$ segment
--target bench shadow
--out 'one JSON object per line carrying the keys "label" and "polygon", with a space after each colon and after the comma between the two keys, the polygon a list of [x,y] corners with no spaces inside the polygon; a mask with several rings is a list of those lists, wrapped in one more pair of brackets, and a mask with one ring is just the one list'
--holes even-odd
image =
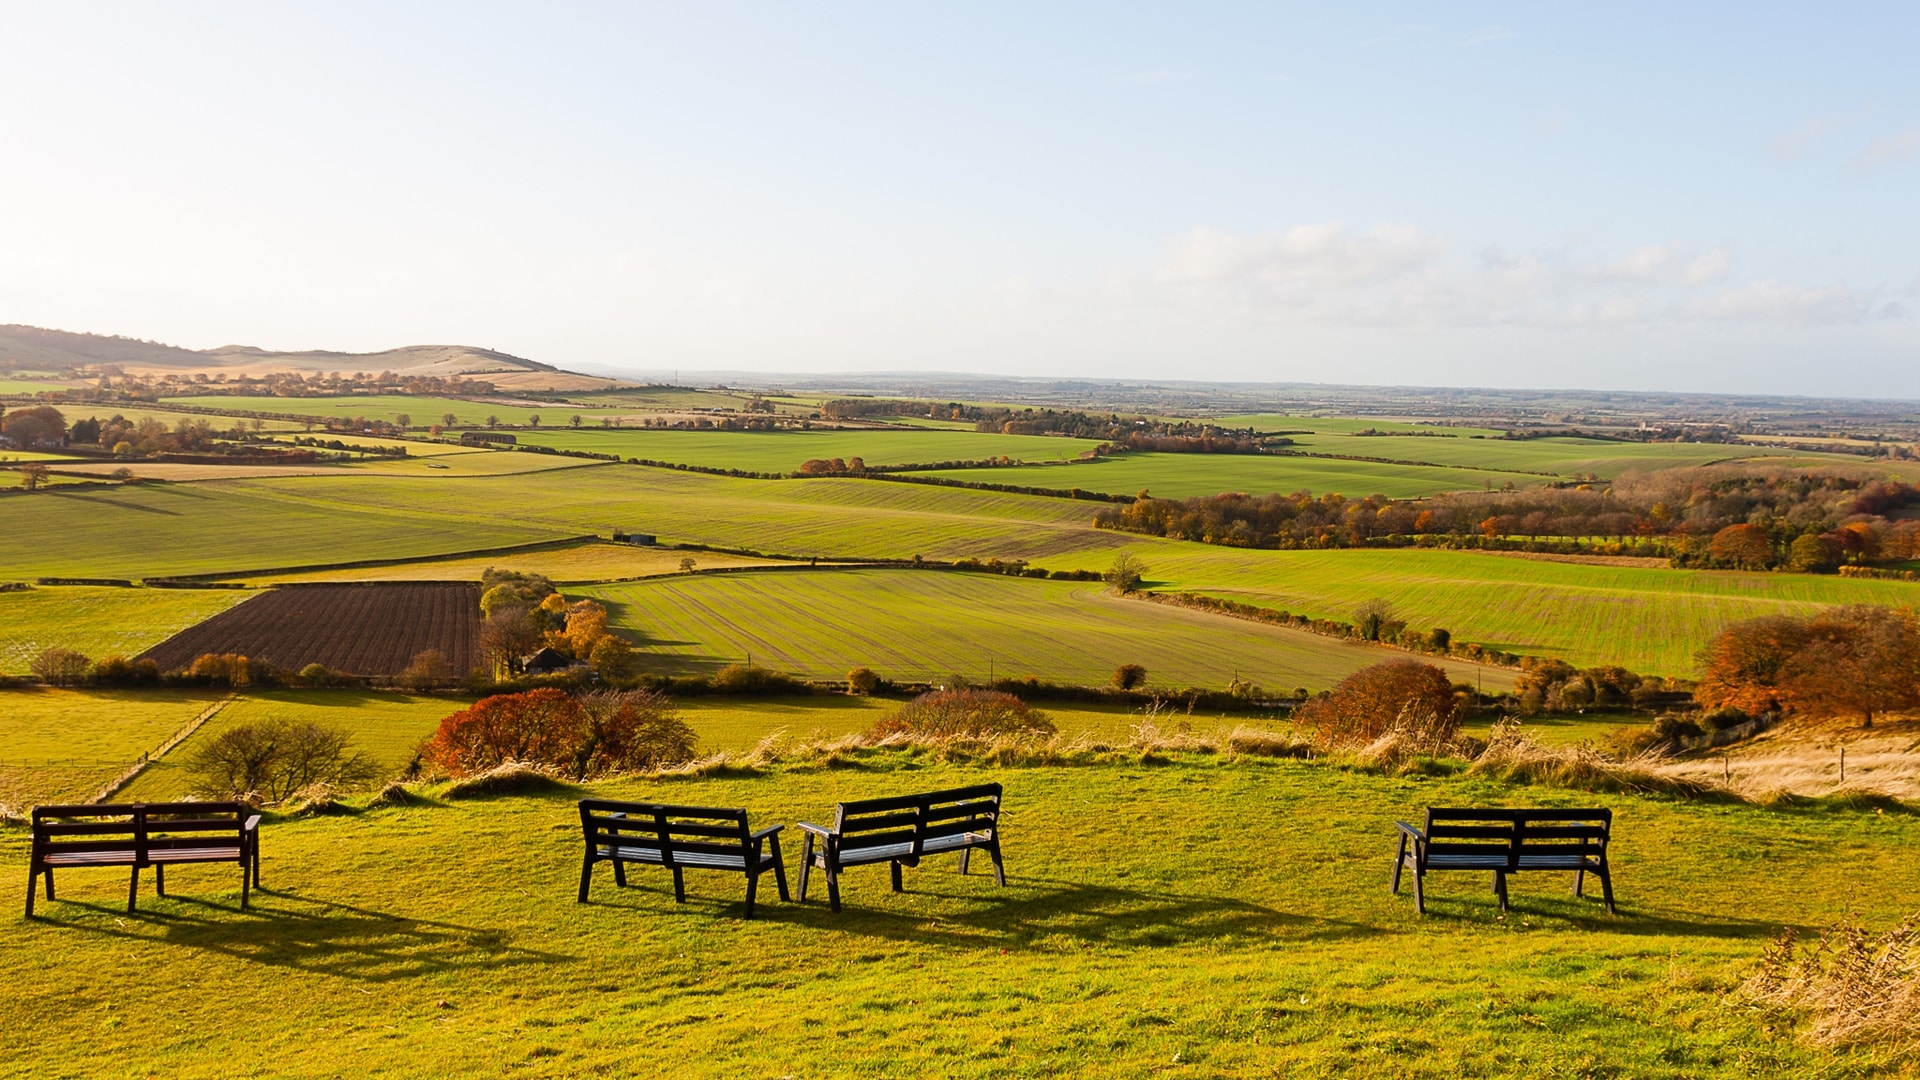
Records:
{"label": "bench shadow", "polygon": [[[1014,946],[1065,938],[1084,945],[1157,946],[1235,938],[1266,941],[1334,941],[1390,932],[1364,923],[1293,914],[1259,904],[1227,898],[1024,877],[1010,879],[1006,889],[995,885],[990,875],[907,872],[907,894],[950,902],[954,907],[936,914],[891,910],[883,906],[892,895],[885,873],[842,876],[842,912],[829,910],[823,877],[815,875],[807,904],[779,902],[770,881],[763,881],[755,921],[853,933],[895,940],[969,948]],[[674,905],[670,885],[633,878],[629,889],[596,889],[593,904],[656,913],[672,908],[703,916],[740,914],[743,893],[690,896],[687,905]]]}
{"label": "bench shadow", "polygon": [[[1655,937],[1699,937],[1737,940],[1771,938],[1783,928],[1779,922],[1726,917],[1722,914],[1698,914],[1670,909],[1644,909],[1616,896],[1617,914],[1609,915],[1599,897],[1598,887],[1590,887],[1588,896],[1581,899],[1563,891],[1560,895],[1517,893],[1510,884],[1508,922],[1522,918],[1546,920],[1570,927],[1625,935]],[[1425,916],[1415,913],[1410,885],[1404,885],[1397,899],[1404,902],[1410,919],[1462,924],[1490,925],[1502,919],[1497,899],[1489,889],[1436,891],[1428,884]]]}
{"label": "bench shadow", "polygon": [[580,957],[517,945],[509,931],[404,916],[303,896],[295,892],[259,889],[244,913],[236,905],[173,895],[129,915],[122,906],[63,900],[62,906],[81,908],[108,918],[84,922],[52,921],[60,929],[200,950],[248,962],[359,981],[380,983],[439,975],[574,963]]}

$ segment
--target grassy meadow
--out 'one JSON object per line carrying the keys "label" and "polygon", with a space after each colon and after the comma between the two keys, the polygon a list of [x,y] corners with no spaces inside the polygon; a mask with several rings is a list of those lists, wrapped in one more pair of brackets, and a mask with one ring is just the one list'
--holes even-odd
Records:
{"label": "grassy meadow", "polygon": [[46,802],[85,801],[146,753],[151,753],[225,696],[224,692],[207,690],[80,690],[35,688],[0,691],[0,804],[16,807]]}
{"label": "grassy meadow", "polygon": [[534,407],[463,399],[396,394],[371,394],[298,397],[207,395],[164,398],[161,404],[194,406],[211,409],[276,414],[296,417],[361,418],[396,423],[399,416],[408,415],[412,426],[423,427],[442,423],[443,415],[452,413],[461,426],[484,426],[490,416],[507,425],[527,425],[536,415],[544,423],[559,426],[576,412],[596,424],[601,416],[620,415],[624,410],[580,405]]}
{"label": "grassy meadow", "polygon": [[246,599],[249,594],[238,590],[176,590],[70,586],[39,586],[26,590],[0,593],[0,674],[26,674],[32,659],[48,648],[71,649],[97,659],[117,654],[131,658],[176,633]]}
{"label": "grassy meadow", "polygon": [[[578,591],[607,605],[611,625],[625,630],[639,644],[643,665],[657,673],[708,673],[751,656],[754,664],[816,678],[840,678],[854,666],[867,666],[889,680],[942,682],[955,673],[971,680],[1033,676],[1060,683],[1104,685],[1117,665],[1140,662],[1148,668],[1148,687],[1225,686],[1236,676],[1272,690],[1326,689],[1351,672],[1401,653],[1299,631],[1113,596],[1101,583],[1039,581],[982,574],[901,570],[820,570],[675,577]],[[1505,669],[1447,662],[1453,678],[1504,690],[1514,677]]]}
{"label": "grassy meadow", "polygon": [[930,470],[916,475],[956,480],[1131,495],[1146,491],[1159,498],[1189,498],[1235,491],[1258,496],[1274,493],[1339,493],[1354,497],[1378,494],[1394,498],[1407,498],[1514,483],[1517,487],[1540,483],[1541,477],[1530,474],[1414,464],[1389,464],[1289,455],[1131,453],[1082,464],[1046,468]]}
{"label": "grassy meadow", "polygon": [[[1781,926],[1813,930],[1852,912],[1877,928],[1899,920],[1919,882],[1920,818],[1842,810],[1783,811],[1508,787],[1465,778],[1385,778],[1313,763],[1178,758],[1170,764],[988,769],[881,756],[849,769],[790,764],[738,778],[618,781],[584,789],[599,796],[747,807],[756,824],[823,818],[836,800],[994,780],[1004,783],[1007,888],[938,858],[906,872],[906,893],[892,894],[880,869],[850,870],[837,916],[816,892],[808,904],[781,904],[768,882],[758,920],[738,919],[742,882],[728,875],[690,873],[687,905],[675,906],[663,872],[635,867],[622,891],[600,867],[589,905],[575,904],[579,842],[574,790],[270,822],[263,828],[263,890],[243,914],[230,868],[178,868],[164,900],[145,887],[139,914],[124,913],[124,872],[65,872],[57,901],[0,937],[0,973],[17,989],[0,1000],[0,1023],[35,1035],[8,1052],[19,1075],[359,1076],[825,1076],[1870,1077],[1898,1065],[1885,1051],[1814,1049],[1796,1039],[1791,1022],[1731,1006],[1728,997]],[[1395,821],[1430,803],[1610,805],[1619,916],[1569,895],[1564,875],[1519,875],[1506,919],[1478,874],[1432,876],[1428,917],[1386,890]],[[25,833],[0,829],[0,862],[25,862]],[[7,877],[0,904],[20,905],[20,879]]]}

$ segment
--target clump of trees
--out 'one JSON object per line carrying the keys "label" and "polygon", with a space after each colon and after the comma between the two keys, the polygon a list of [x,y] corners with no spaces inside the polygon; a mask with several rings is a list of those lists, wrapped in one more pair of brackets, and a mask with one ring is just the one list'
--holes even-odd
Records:
{"label": "clump of trees", "polygon": [[1410,659],[1396,659],[1374,665],[1347,676],[1329,694],[1309,701],[1295,712],[1295,723],[1312,725],[1316,743],[1325,748],[1361,748],[1389,734],[1399,736],[1417,751],[1439,753],[1453,745],[1459,733],[1462,705],[1443,668]]}
{"label": "clump of trees", "polygon": [[877,722],[871,730],[872,736],[883,737],[899,734],[930,737],[990,737],[1002,735],[1027,736],[1055,734],[1057,728],[1049,717],[1012,694],[982,689],[953,689],[929,692],[913,699],[891,716]]}
{"label": "clump of trees", "polygon": [[1735,709],[1752,714],[1790,709],[1811,715],[1856,715],[1866,727],[1885,712],[1920,707],[1920,621],[1913,610],[1871,605],[1850,605],[1807,616],[1775,615],[1736,624],[1720,632],[1701,654],[1702,675],[1694,694],[1704,707]]}
{"label": "clump of trees", "polygon": [[444,718],[422,755],[456,776],[474,775],[510,761],[561,769],[576,779],[663,767],[693,759],[698,741],[669,698],[654,691],[634,690],[574,696],[553,687],[492,697]]}
{"label": "clump of trees", "polygon": [[68,432],[66,420],[59,410],[50,406],[35,406],[6,411],[0,417],[0,437],[9,445],[25,449],[48,449],[57,448],[65,444]]}
{"label": "clump of trees", "polygon": [[1144,684],[1148,673],[1144,666],[1136,663],[1128,663],[1117,666],[1111,678],[1112,687],[1122,690],[1133,690]]}
{"label": "clump of trees", "polygon": [[603,680],[614,685],[628,685],[638,676],[639,659],[630,644],[607,628],[608,615],[603,605],[590,600],[569,601],[555,590],[552,581],[541,575],[489,568],[483,575],[481,653],[493,676],[521,674],[523,658],[545,647],[590,665]]}
{"label": "clump of trees", "polygon": [[364,754],[351,748],[348,736],[340,728],[314,723],[297,723],[275,720],[232,727],[205,741],[189,760],[188,767],[196,793],[208,798],[280,802],[315,784],[345,787],[369,782],[378,776],[378,767]]}
{"label": "clump of trees", "polygon": [[1257,498],[1235,493],[1181,500],[1146,498],[1100,510],[1095,526],[1228,546],[1281,549],[1404,545],[1485,548],[1523,547],[1562,548],[1671,557],[1678,565],[1735,569],[1783,569],[1813,573],[1880,560],[1899,561],[1920,557],[1920,521],[1902,514],[1920,503],[1920,486],[1875,478],[1861,470],[1813,472],[1723,466],[1626,475],[1613,483],[1439,495],[1421,500],[1396,501],[1379,495],[1358,499],[1301,492]]}
{"label": "clump of trees", "polygon": [[63,687],[79,685],[87,680],[91,667],[91,661],[83,654],[72,650],[57,647],[44,650],[30,661],[29,670],[46,685]]}

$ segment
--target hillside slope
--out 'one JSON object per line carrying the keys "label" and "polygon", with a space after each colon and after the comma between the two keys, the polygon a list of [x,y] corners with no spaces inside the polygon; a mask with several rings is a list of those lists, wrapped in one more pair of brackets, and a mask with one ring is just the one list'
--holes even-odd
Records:
{"label": "hillside slope", "polygon": [[559,373],[556,367],[489,349],[456,345],[419,345],[361,354],[318,350],[290,352],[231,345],[208,350],[191,350],[156,342],[19,325],[0,325],[0,363],[28,370],[68,371],[72,368],[116,364],[129,371],[219,369],[331,371],[391,371],[435,375],[498,373]]}

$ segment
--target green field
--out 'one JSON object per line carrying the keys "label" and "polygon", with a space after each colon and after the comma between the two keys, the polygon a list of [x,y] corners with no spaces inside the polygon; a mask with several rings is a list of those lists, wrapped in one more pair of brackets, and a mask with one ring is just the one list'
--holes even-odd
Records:
{"label": "green field", "polygon": [[1249,494],[1336,493],[1358,498],[1375,494],[1407,499],[1444,492],[1499,487],[1510,482],[1520,487],[1539,483],[1542,477],[1521,473],[1419,465],[1399,465],[1288,455],[1131,453],[1089,463],[1040,468],[932,470],[917,474],[946,479],[1056,489],[1079,489],[1114,494],[1137,494],[1144,491],[1161,498],[1185,498],[1235,492]]}
{"label": "green field", "polygon": [[374,760],[382,781],[398,775],[408,765],[420,743],[432,734],[441,718],[468,705],[467,700],[378,692],[331,690],[272,690],[243,693],[165,758],[154,762],[120,793],[130,801],[159,801],[187,796],[192,793],[192,778],[187,765],[199,744],[237,726],[264,722],[315,723],[343,730],[355,748]]}
{"label": "green field", "polygon": [[1149,588],[1214,593],[1318,617],[1348,619],[1357,603],[1375,596],[1389,598],[1417,629],[1445,626],[1459,639],[1589,663],[1617,662],[1651,673],[1688,675],[1694,652],[1729,621],[1819,605],[1920,602],[1920,584],[1819,576],[1632,568],[1539,561],[1475,553],[1412,550],[1262,551],[1193,544],[1090,528],[1095,503],[858,480],[750,481],[628,465],[433,482],[410,477],[351,474],[103,489],[10,499],[8,543],[0,544],[0,579],[45,576],[142,576],[255,569],[266,558],[281,566],[434,555],[622,528],[657,533],[666,543],[700,543],[819,558],[1024,558],[1051,569],[1104,569],[1117,551],[1135,552],[1148,564]]}
{"label": "green field", "polygon": [[[838,678],[860,665],[894,681],[944,682],[956,674],[973,681],[1012,676],[1083,685],[1102,685],[1121,663],[1143,663],[1149,671],[1148,687],[1224,687],[1236,676],[1271,690],[1324,689],[1362,667],[1402,654],[1298,631],[1120,598],[1098,583],[1067,583],[952,572],[867,570],[747,573],[668,578],[580,591],[608,605],[611,623],[635,636],[647,667],[659,673],[707,672],[751,658],[756,665],[816,678]],[[1502,689],[1512,685],[1510,671],[1449,663],[1454,678]]]}
{"label": "green field", "polygon": [[72,690],[40,688],[0,691],[0,803],[11,806],[66,801],[86,801],[145,754],[151,753],[222,698],[222,692],[203,690]]}
{"label": "green field", "polygon": [[482,426],[490,416],[507,425],[526,425],[537,415],[544,425],[561,426],[576,412],[596,424],[601,416],[621,415],[624,410],[577,405],[565,405],[530,407],[464,399],[394,394],[379,394],[304,397],[267,397],[218,395],[163,398],[162,404],[185,405],[228,411],[269,413],[305,417],[336,418],[363,418],[395,423],[399,415],[408,415],[412,425],[419,428],[442,423],[442,416],[451,412],[460,426]]}
{"label": "green field", "polygon": [[[756,824],[823,818],[837,800],[995,780],[1006,785],[1006,888],[936,858],[906,872],[906,893],[889,893],[882,870],[852,870],[842,883],[846,909],[780,903],[769,882],[757,921],[739,920],[737,878],[691,873],[686,906],[674,905],[664,873],[637,867],[621,891],[602,867],[589,905],[573,902],[579,864],[574,792],[268,823],[263,830],[263,891],[242,915],[232,872],[216,867],[175,869],[164,900],[145,881],[140,914],[124,913],[125,872],[67,872],[41,920],[0,934],[1,1020],[18,1032],[9,1067],[21,1075],[312,1076],[748,1076],[1873,1077],[1898,1066],[1891,1052],[1813,1049],[1777,1018],[1729,1006],[1727,998],[1780,926],[1814,929],[1851,913],[1882,929],[1911,910],[1920,818],[1849,811],[1788,812],[1514,788],[1461,779],[1387,779],[1312,763],[1185,760],[1169,765],[985,769],[879,760],[863,768],[782,768],[754,778],[595,784],[603,797],[747,807]],[[1394,822],[1430,803],[1612,807],[1618,917],[1570,896],[1562,875],[1519,875],[1505,920],[1477,874],[1430,878],[1428,917],[1385,889]],[[0,831],[0,863],[25,863],[25,833]],[[21,879],[7,877],[0,904],[20,904]]]}
{"label": "green field", "polygon": [[[737,432],[630,428],[611,430],[580,429],[516,432],[521,443],[714,468],[771,473],[793,472],[807,460],[860,457],[869,465],[900,465],[1008,457],[1021,462],[1065,461],[1090,452],[1100,443],[1091,440],[944,430],[917,431],[873,429]],[[1023,475],[1007,470],[1006,476]]]}
{"label": "green field", "polygon": [[250,593],[234,590],[176,590],[65,586],[40,586],[24,591],[0,592],[0,673],[25,674],[32,659],[46,649],[58,647],[78,651],[96,660],[117,654],[130,659],[166,638],[247,598]]}
{"label": "green field", "polygon": [[1307,416],[1270,413],[1232,414],[1208,418],[1209,422],[1228,428],[1251,428],[1258,432],[1303,431],[1319,434],[1347,434],[1362,430],[1432,432],[1456,435],[1463,439],[1476,435],[1496,437],[1504,433],[1503,429],[1492,428],[1443,426],[1438,424],[1378,418]]}

